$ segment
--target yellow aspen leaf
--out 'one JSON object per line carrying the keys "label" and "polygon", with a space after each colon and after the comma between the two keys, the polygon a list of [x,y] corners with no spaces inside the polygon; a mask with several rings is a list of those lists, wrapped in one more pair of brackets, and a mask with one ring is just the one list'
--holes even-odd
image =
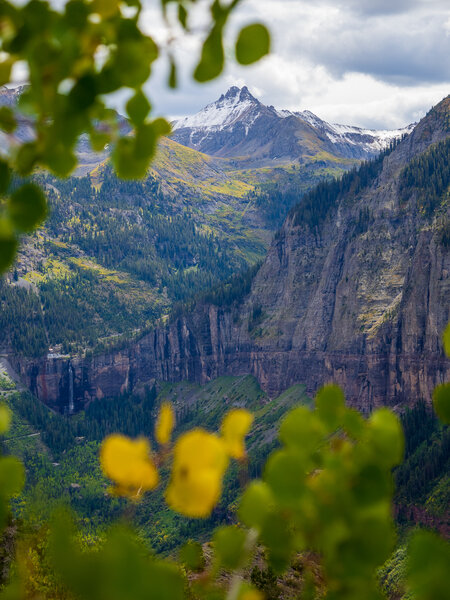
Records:
{"label": "yellow aspen leaf", "polygon": [[145,491],[153,489],[157,486],[159,478],[157,470],[150,454],[150,445],[147,439],[139,438],[134,440],[119,434],[114,434],[109,436],[103,441],[100,453],[100,461],[102,469],[105,475],[114,482],[113,494],[135,498],[140,496]]}
{"label": "yellow aspen leaf", "polygon": [[174,427],[175,421],[175,417],[172,405],[168,402],[164,402],[161,406],[157,420],[156,425],[155,431],[155,435],[156,439],[160,445],[167,444],[170,440],[172,432]]}
{"label": "yellow aspen leaf", "polygon": [[239,596],[239,600],[264,600],[264,597],[262,593],[257,590],[246,590]]}
{"label": "yellow aspen leaf", "polygon": [[238,459],[242,459],[246,454],[244,442],[244,439],[251,427],[253,420],[253,415],[245,409],[234,409],[227,414],[222,421],[221,432],[228,454],[232,457]]}
{"label": "yellow aspen leaf", "polygon": [[217,436],[201,429],[194,429],[180,436],[174,448],[174,456],[171,480],[166,493],[166,500],[172,509],[187,516],[201,518],[208,517],[221,496],[223,475],[228,465],[228,458],[223,441]]}

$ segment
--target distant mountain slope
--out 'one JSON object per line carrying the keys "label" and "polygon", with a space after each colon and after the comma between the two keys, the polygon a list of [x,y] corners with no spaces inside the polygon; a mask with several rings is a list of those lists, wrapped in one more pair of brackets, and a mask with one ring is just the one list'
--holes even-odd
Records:
{"label": "distant mountain slope", "polygon": [[226,157],[239,157],[248,164],[258,165],[302,161],[321,153],[328,153],[332,156],[363,159],[372,157],[387,146],[391,140],[411,131],[413,126],[393,131],[379,131],[328,123],[308,111],[300,112],[280,111],[271,106],[265,106],[250,93],[247,87],[240,88],[233,86],[215,102],[207,106],[197,114],[174,121],[172,138],[180,143],[210,155]]}
{"label": "distant mountain slope", "polygon": [[[137,389],[154,380],[178,381],[183,379],[206,381],[221,375],[253,374],[272,397],[294,383],[305,383],[309,393],[331,379],[343,385],[351,403],[366,411],[383,404],[398,406],[415,403],[420,397],[428,401],[434,386],[450,377],[450,362],[442,352],[441,334],[450,317],[450,96],[437,105],[391,153],[344,176],[341,182],[324,183],[304,197],[300,204],[292,210],[271,246],[266,259],[254,278],[249,292],[248,281],[226,287],[195,308],[117,353],[96,357],[92,361],[72,360],[77,398],[115,394],[125,386]],[[49,360],[17,365],[25,379],[39,397],[53,404],[63,402],[68,370],[67,360]]]}
{"label": "distant mountain slope", "polygon": [[[16,263],[6,281],[0,281],[0,299],[3,309],[0,315],[0,346],[22,356],[41,356],[50,353],[77,354],[115,344],[141,333],[167,314],[175,303],[185,300],[263,259],[276,226],[264,216],[263,197],[256,193],[259,182],[284,180],[284,188],[295,177],[295,198],[278,206],[275,211],[279,219],[284,218],[289,206],[318,181],[340,173],[353,165],[353,161],[343,160],[329,164],[313,160],[300,172],[287,164],[283,169],[244,169],[237,160],[209,156],[167,138],[162,139],[146,181],[121,183],[112,173],[107,150],[98,154],[91,151],[87,137],[83,135],[78,146],[79,167],[75,177],[63,180],[38,175],[46,189],[51,206],[50,217],[37,233],[23,238]],[[19,116],[19,125],[13,135],[0,137],[0,148],[33,137],[32,120]],[[10,89],[0,88],[0,104],[16,107],[23,88]],[[126,132],[127,122],[121,118],[122,128]]]}
{"label": "distant mountain slope", "polygon": [[[210,119],[214,127],[219,123],[234,126],[262,113],[275,124],[291,122],[297,128],[300,121],[305,129],[302,143],[305,149],[300,162],[292,163],[291,158],[259,159],[265,152],[257,147],[261,140],[254,136],[254,160],[210,155],[179,143],[174,139],[162,138],[146,182],[120,182],[111,173],[108,149],[101,153],[93,153],[85,135],[78,146],[79,167],[76,176],[65,181],[43,178],[51,203],[51,214],[45,226],[35,235],[24,238],[16,265],[9,278],[11,284],[0,286],[0,294],[5,306],[0,345],[11,349],[19,355],[42,356],[51,348],[51,353],[74,354],[114,344],[143,332],[168,313],[173,305],[215,285],[264,257],[274,231],[284,219],[290,207],[318,182],[340,175],[359,161],[339,155],[325,134],[304,119],[279,117],[274,109],[263,106],[244,89],[237,94],[231,91],[224,98],[225,106],[233,95],[236,110],[230,114],[227,107]],[[19,117],[19,126],[12,136],[0,139],[0,145],[31,138],[32,130],[30,118]],[[0,103],[15,107],[23,90],[0,88]],[[20,327],[26,305],[32,316],[25,327]],[[122,132],[131,131],[128,122],[120,117]],[[282,131],[278,144],[284,144]],[[292,144],[288,135],[285,143]]]}

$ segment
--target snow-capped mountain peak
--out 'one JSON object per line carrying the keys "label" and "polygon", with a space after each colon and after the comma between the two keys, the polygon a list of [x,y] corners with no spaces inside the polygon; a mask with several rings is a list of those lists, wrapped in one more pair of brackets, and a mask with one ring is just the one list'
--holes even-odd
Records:
{"label": "snow-capped mountain peak", "polygon": [[237,121],[241,121],[252,112],[262,106],[260,102],[252,96],[247,87],[240,88],[233,86],[223,95],[216,101],[208,105],[196,114],[176,120],[171,124],[174,131],[179,129],[188,128],[203,128],[220,130],[231,125]]}
{"label": "snow-capped mountain peak", "polygon": [[314,155],[318,148],[344,158],[370,158],[388,146],[391,140],[411,131],[414,125],[393,131],[387,130],[380,131],[326,122],[309,110],[297,111],[278,109],[263,104],[251,94],[247,87],[233,86],[216,101],[208,105],[196,114],[172,122],[174,140],[182,144],[211,155],[227,157],[247,157],[283,161],[297,160],[302,156]]}

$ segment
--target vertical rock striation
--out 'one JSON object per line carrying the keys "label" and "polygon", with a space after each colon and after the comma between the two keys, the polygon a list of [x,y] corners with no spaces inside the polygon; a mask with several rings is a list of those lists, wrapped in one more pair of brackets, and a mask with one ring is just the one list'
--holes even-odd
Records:
{"label": "vertical rock striation", "polygon": [[403,141],[375,168],[352,175],[345,190],[332,196],[318,222],[309,223],[303,203],[293,210],[272,243],[265,261],[255,277],[250,294],[229,308],[203,304],[164,328],[157,329],[126,349],[85,360],[52,359],[17,365],[32,391],[45,402],[63,411],[68,401],[69,370],[72,369],[75,410],[94,397],[111,396],[129,388],[138,391],[155,380],[192,380],[203,382],[220,375],[253,373],[268,393],[274,396],[294,383],[303,382],[311,393],[328,381],[335,381],[343,386],[351,403],[366,412],[379,405],[403,405],[415,402],[420,397],[429,400],[435,385],[450,377],[450,362],[443,356],[441,335],[450,317],[450,248],[443,232],[450,229],[448,167],[439,184],[444,191],[431,212],[424,211],[417,189],[402,184],[405,166],[421,156],[432,172],[433,164],[427,153],[439,143],[439,151],[448,153],[450,130],[450,96],[429,113]]}

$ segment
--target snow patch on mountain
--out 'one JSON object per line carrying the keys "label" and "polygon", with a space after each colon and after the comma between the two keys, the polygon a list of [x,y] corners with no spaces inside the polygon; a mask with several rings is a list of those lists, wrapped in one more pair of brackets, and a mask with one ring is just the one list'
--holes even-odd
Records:
{"label": "snow patch on mountain", "polygon": [[223,129],[239,121],[243,122],[245,126],[250,127],[253,123],[258,114],[250,114],[253,109],[258,107],[259,103],[248,91],[246,87],[240,89],[236,87],[232,87],[226,94],[221,96],[217,101],[208,105],[196,114],[176,120],[172,123],[173,130],[185,128],[200,129],[208,129],[218,131]]}
{"label": "snow patch on mountain", "polygon": [[189,140],[193,147],[198,147],[207,136],[228,128],[232,130],[237,123],[244,125],[246,137],[253,124],[263,112],[270,111],[275,118],[283,119],[295,117],[306,123],[327,137],[332,144],[339,146],[346,145],[357,146],[372,154],[382,150],[388,146],[391,140],[411,132],[415,124],[397,130],[372,130],[358,127],[326,122],[310,111],[306,110],[297,112],[265,106],[252,96],[247,87],[240,88],[233,86],[215,102],[208,105],[196,114],[176,120],[172,123],[172,130],[191,129]]}
{"label": "snow patch on mountain", "polygon": [[293,112],[286,110],[277,110],[277,115],[283,118],[291,116],[295,116],[306,122],[326,135],[329,140],[334,144],[340,144],[344,143],[362,147],[368,151],[380,151],[386,148],[392,140],[412,132],[416,124],[412,124],[403,128],[392,130],[377,130],[361,128],[356,126],[352,126],[326,122],[310,111]]}

